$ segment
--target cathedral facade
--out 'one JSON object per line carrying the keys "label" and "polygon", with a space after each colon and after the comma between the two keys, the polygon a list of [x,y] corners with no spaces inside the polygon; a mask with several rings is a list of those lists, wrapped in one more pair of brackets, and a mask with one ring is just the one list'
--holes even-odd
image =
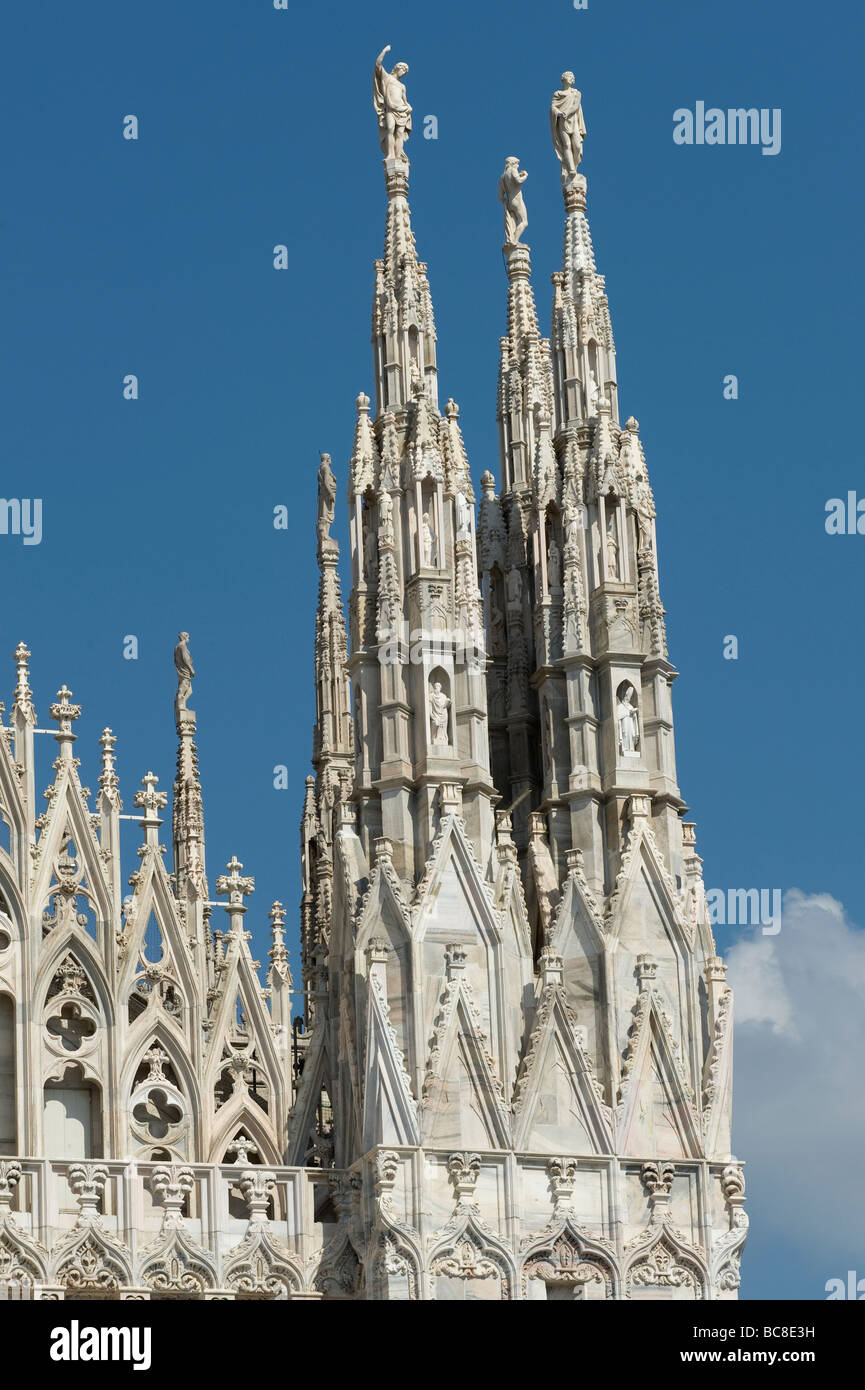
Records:
{"label": "cathedral facade", "polygon": [[41,1298],[459,1300],[735,1299],[747,1226],[742,1168],[731,1153],[732,997],[712,938],[695,838],[676,780],[669,657],[658,580],[654,503],[636,419],[620,420],[611,314],[586,220],[582,98],[566,72],[549,114],[564,199],[564,262],[553,278],[551,337],[542,338],[535,304],[519,162],[509,157],[498,185],[505,223],[508,325],[499,354],[499,482],[485,471],[476,496],[454,400],[440,404],[432,294],[413,234],[408,198],[411,115],[400,62],[389,72],[381,53],[372,84],[388,198],[383,256],[376,262],[372,325],[374,396],[360,394],[347,482],[351,590],[344,607],[335,524],[338,485],[327,454],[319,467],[315,738],[301,821],[303,1022],[294,1017],[282,905],[275,903],[265,988],[243,922],[253,882],[234,858],[209,892],[187,633],[176,646],[178,753],[169,862],[159,834],[167,798],[150,772],[133,798],[142,841],[129,895],[121,888],[119,785],[111,730],[104,730],[98,795],[82,786],[74,750],[77,708],[65,686],[50,709],[58,750],[44,812],[36,814],[34,748],[39,733],[26,646],[18,646],[14,702],[0,748],[0,1283]]}

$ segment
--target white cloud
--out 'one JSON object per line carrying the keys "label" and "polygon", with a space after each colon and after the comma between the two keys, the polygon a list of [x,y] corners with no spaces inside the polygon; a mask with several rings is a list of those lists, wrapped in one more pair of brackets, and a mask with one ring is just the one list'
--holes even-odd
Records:
{"label": "white cloud", "polygon": [[777,936],[758,936],[738,942],[726,954],[735,1000],[734,1149],[747,1164],[753,1244],[776,1238],[800,1248],[811,1271],[802,1270],[814,1298],[821,1298],[825,1279],[855,1267],[865,1276],[865,1202],[862,1191],[865,1160],[865,933],[848,922],[842,905],[827,894],[808,896],[794,889],[784,895],[782,930]]}

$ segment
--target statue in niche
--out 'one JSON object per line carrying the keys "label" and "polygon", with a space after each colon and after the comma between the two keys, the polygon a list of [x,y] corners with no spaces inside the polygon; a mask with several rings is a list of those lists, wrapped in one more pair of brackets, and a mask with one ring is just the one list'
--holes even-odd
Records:
{"label": "statue in niche", "polygon": [[522,186],[528,176],[527,171],[520,171],[518,157],[508,157],[505,162],[505,167],[498,183],[498,192],[499,200],[504,206],[505,249],[510,250],[516,247],[528,222],[522,191]]}
{"label": "statue in niche", "polygon": [[458,540],[469,539],[471,534],[471,517],[469,505],[463,493],[457,492],[455,501],[456,515],[456,534]]}
{"label": "statue in niche", "polygon": [[438,567],[438,542],[436,533],[431,523],[429,511],[424,511],[422,521],[422,542],[423,564],[427,567]]}
{"label": "statue in niche", "polygon": [[378,118],[380,145],[385,159],[405,160],[403,147],[412,130],[412,109],[407,101],[405,87],[401,79],[409,72],[407,63],[397,62],[390,73],[384,68],[383,61],[391,46],[387,45],[376,59],[373,80],[373,103]]}
{"label": "statue in niche", "polygon": [[551,133],[555,150],[562,167],[562,183],[565,188],[572,182],[581,161],[586,130],[582,109],[580,91],[576,88],[574,73],[567,71],[562,74],[562,88],[554,93],[550,111]]}
{"label": "statue in niche", "polygon": [[385,538],[389,540],[393,540],[393,529],[392,524],[393,506],[391,496],[387,491],[382,493],[379,503],[379,519],[380,531],[385,532]]}
{"label": "statue in niche", "polygon": [[192,692],[191,680],[195,674],[193,665],[188,648],[189,636],[188,632],[183,631],[178,634],[178,641],[174,651],[174,661],[178,679],[178,687],[175,704],[175,710],[177,714],[187,709],[188,699]]}
{"label": "statue in niche", "polygon": [[622,755],[632,755],[638,753],[640,740],[639,727],[639,716],[637,708],[633,701],[636,694],[633,686],[627,685],[618,701],[616,715],[619,734],[619,750]]}
{"label": "statue in niche", "polygon": [[652,549],[652,544],[654,509],[650,489],[644,474],[638,471],[635,479],[634,490],[634,502],[638,531],[638,549]]}
{"label": "statue in niche", "polygon": [[509,570],[507,578],[507,595],[508,603],[515,606],[520,604],[522,596],[522,581],[520,571],[515,567]]}
{"label": "statue in niche", "polygon": [[322,454],[318,477],[318,535],[320,544],[330,539],[330,528],[334,520],[336,495],[337,490],[335,477],[332,470],[330,454]]}
{"label": "statue in niche", "polygon": [[607,521],[606,534],[607,560],[607,578],[619,580],[619,546],[617,537],[614,517],[610,516]]}
{"label": "statue in niche", "polygon": [[589,380],[587,389],[588,409],[588,413],[591,418],[596,414],[599,391],[594,369],[589,367]]}
{"label": "statue in niche", "polygon": [[431,741],[434,746],[448,745],[448,725],[449,717],[448,713],[451,702],[449,698],[443,691],[441,682],[436,681],[432,686],[429,692],[430,715],[432,728],[431,733]]}
{"label": "statue in niche", "polygon": [[505,654],[506,648],[505,619],[495,592],[490,596],[491,647],[493,656],[501,656]]}
{"label": "statue in niche", "polygon": [[565,544],[566,548],[572,548],[576,546],[581,525],[582,509],[570,502],[566,507],[564,513],[564,522]]}
{"label": "statue in niche", "polygon": [[364,570],[367,581],[372,584],[376,583],[377,571],[377,545],[375,532],[372,523],[371,513],[366,512],[364,520]]}
{"label": "statue in niche", "polygon": [[550,590],[557,590],[561,588],[561,558],[558,546],[554,538],[550,539],[547,561],[547,567],[548,583]]}

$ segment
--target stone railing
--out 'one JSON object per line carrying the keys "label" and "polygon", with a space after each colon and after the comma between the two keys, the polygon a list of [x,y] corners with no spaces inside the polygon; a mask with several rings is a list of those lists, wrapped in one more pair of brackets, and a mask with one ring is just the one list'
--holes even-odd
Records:
{"label": "stone railing", "polygon": [[329,1185],[319,1170],[254,1166],[239,1153],[237,1164],[221,1165],[98,1160],[64,1161],[7,1157],[0,1159],[0,1297],[67,1298],[320,1299],[315,1278],[334,1225],[316,1220],[316,1211],[329,1208]]}

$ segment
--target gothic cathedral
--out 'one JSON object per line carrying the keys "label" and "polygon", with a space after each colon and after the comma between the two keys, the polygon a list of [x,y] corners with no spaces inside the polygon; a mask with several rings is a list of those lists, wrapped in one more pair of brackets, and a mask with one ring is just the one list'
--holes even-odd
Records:
{"label": "gothic cathedral", "polygon": [[302,1019],[294,1017],[282,905],[274,903],[266,989],[243,925],[253,881],[234,858],[214,885],[228,919],[213,925],[187,633],[176,648],[178,753],[169,862],[159,834],[167,798],[150,772],[133,798],[142,839],[129,896],[121,890],[119,785],[111,729],[104,730],[97,797],[81,784],[73,725],[80,712],[65,685],[50,708],[58,748],[44,812],[37,814],[34,748],[38,733],[27,646],[18,645],[15,700],[0,743],[0,1282],[48,1299],[607,1300],[736,1298],[746,1228],[743,1170],[731,1153],[732,997],[712,938],[694,832],[676,781],[669,655],[658,583],[655,509],[636,419],[620,420],[611,317],[587,222],[582,97],[567,72],[549,110],[565,210],[563,265],[553,277],[551,337],[541,337],[533,292],[520,164],[509,157],[498,184],[505,229],[507,332],[499,343],[499,479],[484,471],[476,498],[454,399],[440,405],[432,297],[410,222],[406,64],[386,69],[382,51],[372,81],[388,198],[383,258],[376,262],[372,320],[374,399],[361,393],[347,480],[351,587],[346,626],[335,525],[337,483],[327,454],[318,474],[319,599],[315,631],[316,725],[302,816]]}

